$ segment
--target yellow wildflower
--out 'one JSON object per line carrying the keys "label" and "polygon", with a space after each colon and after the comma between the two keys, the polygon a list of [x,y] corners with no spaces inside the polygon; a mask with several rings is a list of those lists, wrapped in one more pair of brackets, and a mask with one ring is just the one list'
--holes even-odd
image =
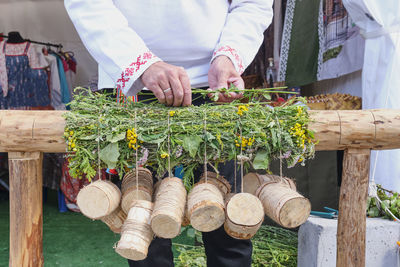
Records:
{"label": "yellow wildflower", "polygon": [[171,117],[175,115],[176,111],[172,110],[170,111],[169,112],[169,116]]}
{"label": "yellow wildflower", "polygon": [[169,157],[169,154],[165,152],[164,151],[161,155],[161,158],[164,158]]}
{"label": "yellow wildflower", "polygon": [[248,105],[239,105],[238,108],[237,114],[241,116],[243,115],[243,112],[247,112],[248,110]]}

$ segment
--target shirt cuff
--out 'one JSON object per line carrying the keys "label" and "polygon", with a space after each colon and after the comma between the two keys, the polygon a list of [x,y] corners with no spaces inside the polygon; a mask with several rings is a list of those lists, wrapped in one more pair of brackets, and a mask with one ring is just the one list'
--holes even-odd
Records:
{"label": "shirt cuff", "polygon": [[137,57],[136,60],[131,63],[126,67],[124,69],[120,76],[117,80],[116,85],[117,90],[122,91],[123,95],[130,96],[135,95],[145,87],[139,78],[145,70],[153,64],[162,60],[149,51],[147,51]]}
{"label": "shirt cuff", "polygon": [[245,70],[242,59],[238,52],[233,48],[228,45],[223,45],[221,46],[220,46],[214,51],[213,56],[211,60],[211,62],[217,57],[223,55],[229,57],[232,62],[235,68],[238,72],[241,75],[244,71]]}

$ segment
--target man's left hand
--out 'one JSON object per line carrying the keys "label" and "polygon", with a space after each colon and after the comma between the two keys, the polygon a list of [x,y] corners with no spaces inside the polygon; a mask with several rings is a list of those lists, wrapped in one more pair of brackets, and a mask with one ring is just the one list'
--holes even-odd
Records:
{"label": "man's left hand", "polygon": [[[236,70],[233,64],[229,58],[225,56],[217,56],[212,62],[208,73],[208,77],[210,90],[214,90],[224,88],[229,88],[230,84],[234,84],[238,89],[244,89],[244,82],[240,75]],[[230,102],[234,100],[239,99],[243,97],[243,93],[237,93],[231,92],[229,96],[227,96],[221,93],[219,95],[217,102]],[[209,95],[211,98],[212,94]]]}

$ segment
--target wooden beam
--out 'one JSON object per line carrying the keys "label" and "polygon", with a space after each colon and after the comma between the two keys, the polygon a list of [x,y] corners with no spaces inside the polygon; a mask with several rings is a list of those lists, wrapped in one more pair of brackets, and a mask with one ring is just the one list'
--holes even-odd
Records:
{"label": "wooden beam", "polygon": [[43,221],[42,186],[42,153],[36,152],[26,153],[28,152],[9,152],[10,192],[10,250],[9,267],[28,267],[32,266],[39,267],[43,266],[43,249],[42,242],[43,232],[42,227]]}
{"label": "wooden beam", "polygon": [[347,149],[344,154],[342,183],[340,191],[339,210],[337,237],[337,267],[365,267],[365,250],[366,228],[366,207],[368,192],[368,181],[370,161],[370,149]]}
{"label": "wooden beam", "polygon": [[[312,122],[309,126],[310,129],[315,131],[315,137],[319,142],[316,146],[316,150],[343,150],[347,148],[390,149],[400,148],[400,110],[379,110],[334,111],[310,111],[310,115]],[[37,151],[42,152],[61,153],[66,151],[66,145],[63,136],[65,121],[62,116],[66,111],[18,111],[0,110],[0,152],[22,151],[33,152]]]}

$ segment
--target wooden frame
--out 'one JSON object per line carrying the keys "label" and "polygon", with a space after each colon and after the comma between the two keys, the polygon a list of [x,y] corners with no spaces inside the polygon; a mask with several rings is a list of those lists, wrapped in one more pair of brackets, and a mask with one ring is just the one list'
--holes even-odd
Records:
{"label": "wooden frame", "polygon": [[[391,149],[400,148],[400,110],[382,110],[338,111],[311,111],[310,115],[313,121],[309,128],[315,131],[317,141],[316,150],[345,150],[345,154],[343,166],[343,178],[340,195],[337,243],[337,267],[365,266],[365,246],[366,218],[365,209],[367,197],[370,149]],[[43,152],[62,153],[66,151],[66,145],[63,137],[65,121],[62,115],[64,111],[18,111],[2,110],[0,114],[0,152],[8,152],[10,165],[10,233],[10,266],[43,266],[42,243],[42,179],[41,168]]]}

